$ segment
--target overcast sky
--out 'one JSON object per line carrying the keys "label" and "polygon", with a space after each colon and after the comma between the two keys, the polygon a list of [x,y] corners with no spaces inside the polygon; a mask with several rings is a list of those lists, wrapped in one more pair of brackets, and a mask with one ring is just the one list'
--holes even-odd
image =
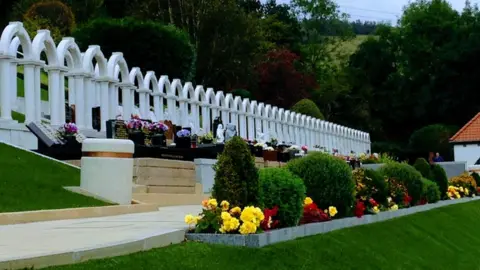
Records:
{"label": "overcast sky", "polygon": [[[389,21],[394,25],[402,12],[402,9],[410,0],[335,0],[340,7],[340,11],[350,14],[351,19],[355,20],[359,19],[363,21],[365,20],[384,21]],[[464,7],[465,0],[448,0],[455,9],[460,10]],[[277,0],[277,3],[290,3],[290,0]],[[471,0],[471,3],[479,3],[480,0]]]}

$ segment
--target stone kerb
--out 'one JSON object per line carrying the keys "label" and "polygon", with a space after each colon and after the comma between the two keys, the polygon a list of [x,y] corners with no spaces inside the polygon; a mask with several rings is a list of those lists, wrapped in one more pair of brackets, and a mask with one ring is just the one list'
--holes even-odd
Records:
{"label": "stone kerb", "polygon": [[465,198],[454,200],[441,201],[434,204],[429,204],[393,211],[381,212],[375,215],[366,215],[360,218],[354,217],[333,220],[328,222],[313,223],[287,228],[275,230],[257,234],[245,235],[219,234],[186,233],[186,239],[193,241],[198,241],[208,243],[229,245],[232,246],[244,246],[254,248],[258,248],[303,237],[326,233],[336,230],[379,222],[426,211],[441,207],[474,201],[480,199],[479,196],[474,198]]}
{"label": "stone kerb", "polygon": [[134,145],[132,141],[128,140],[106,139],[86,139],[82,144],[81,173],[81,188],[93,194],[113,202],[124,205],[131,204],[132,196],[133,162]]}

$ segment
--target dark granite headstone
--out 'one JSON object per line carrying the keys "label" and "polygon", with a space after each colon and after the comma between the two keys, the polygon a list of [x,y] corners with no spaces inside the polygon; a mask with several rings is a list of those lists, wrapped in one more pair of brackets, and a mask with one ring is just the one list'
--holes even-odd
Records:
{"label": "dark granite headstone", "polygon": [[73,114],[74,112],[72,108],[73,107],[71,107],[67,104],[65,104],[65,110],[66,118],[66,122],[69,123],[74,122]]}
{"label": "dark granite headstone", "polygon": [[114,120],[111,125],[112,127],[112,138],[117,139],[128,139],[128,134],[127,127],[124,121],[122,120]]}
{"label": "dark granite headstone", "polygon": [[48,147],[52,147],[54,145],[62,145],[66,143],[62,140],[57,131],[50,126],[42,123],[38,123],[32,122],[26,125],[29,130],[36,136],[39,141],[39,143],[43,144]]}
{"label": "dark granite headstone", "polygon": [[96,107],[92,108],[92,125],[94,130],[100,131],[101,127],[101,122],[100,107]]}

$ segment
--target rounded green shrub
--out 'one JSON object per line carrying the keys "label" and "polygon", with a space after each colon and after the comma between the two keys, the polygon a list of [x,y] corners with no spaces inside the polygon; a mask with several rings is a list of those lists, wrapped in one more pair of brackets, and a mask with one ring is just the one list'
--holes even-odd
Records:
{"label": "rounded green shrub", "polygon": [[365,169],[364,172],[366,178],[371,179],[372,186],[375,188],[376,192],[372,194],[372,197],[379,203],[384,204],[387,202],[388,192],[388,187],[386,182],[384,178],[378,171],[371,169]]}
{"label": "rounded green shrub", "polygon": [[474,179],[476,183],[477,187],[479,187],[480,185],[480,175],[478,173],[474,172],[470,175],[474,178]]}
{"label": "rounded green shrub", "polygon": [[320,208],[325,209],[330,206],[334,206],[338,209],[339,216],[344,216],[350,213],[355,200],[354,195],[355,184],[352,178],[352,172],[350,167],[342,160],[327,154],[318,153],[312,153],[302,158],[294,159],[287,163],[287,168],[293,173],[301,178],[304,182],[307,189],[307,194]]}
{"label": "rounded green shrub", "polygon": [[440,191],[438,185],[434,182],[425,178],[422,178],[423,187],[422,194],[422,198],[426,199],[428,203],[435,203],[439,201],[440,199]]}
{"label": "rounded green shrub", "polygon": [[214,166],[215,174],[214,183],[212,191],[212,196],[220,202],[223,200],[229,201],[232,206],[236,206],[243,207],[252,205],[257,207],[260,202],[260,188],[258,170],[255,165],[254,157],[252,156],[249,148],[245,142],[240,137],[236,136],[225,144],[224,151],[218,157],[217,163]]}
{"label": "rounded green shrub", "polygon": [[[83,26],[77,28],[72,34],[81,50],[85,51],[89,45],[94,44],[99,45],[104,55],[108,57],[114,52],[122,52],[126,60],[129,67],[141,66],[142,70],[150,70],[155,71],[158,79],[160,75],[167,75],[171,78],[178,78],[187,81],[191,80],[195,73],[195,50],[191,42],[188,34],[172,25],[167,25],[157,22],[145,20],[139,20],[132,18],[116,19],[102,18],[92,20]],[[128,42],[125,41],[125,37],[128,37]]]}
{"label": "rounded green shrub", "polygon": [[387,178],[393,178],[402,183],[406,186],[408,193],[412,198],[412,204],[416,204],[421,198],[423,185],[422,180],[422,175],[414,167],[409,165],[406,163],[401,163],[393,162],[383,165],[379,170],[380,174]]}
{"label": "rounded green shrub", "polygon": [[302,99],[292,106],[291,111],[298,113],[304,114],[318,119],[324,119],[324,115],[323,115],[318,107],[312,100],[308,99]]}
{"label": "rounded green shrub", "polygon": [[303,213],[303,203],[306,193],[306,189],[302,179],[292,174],[291,172],[284,168],[265,168],[260,170],[259,175],[261,190],[261,205],[266,208],[271,209],[278,205],[278,212],[277,216],[280,227],[288,227],[297,226],[300,219]]}
{"label": "rounded green shrub", "polygon": [[44,0],[42,1],[38,1],[32,4],[24,14],[24,20],[30,20],[35,21],[42,22],[48,26],[53,26],[57,27],[62,35],[70,35],[72,31],[75,26],[75,17],[70,7],[61,1],[55,0]]}
{"label": "rounded green shrub", "polygon": [[442,198],[445,198],[447,193],[448,187],[448,178],[444,169],[440,165],[436,164],[435,163],[432,167],[432,180],[438,185],[440,192]]}
{"label": "rounded green shrub", "polygon": [[422,176],[428,179],[432,179],[430,164],[428,163],[426,159],[422,158],[417,158],[413,166],[414,166],[415,169],[420,172]]}

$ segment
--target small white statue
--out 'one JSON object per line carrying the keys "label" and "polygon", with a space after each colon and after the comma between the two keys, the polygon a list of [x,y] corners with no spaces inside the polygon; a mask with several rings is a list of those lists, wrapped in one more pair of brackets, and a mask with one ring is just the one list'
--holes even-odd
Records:
{"label": "small white statue", "polygon": [[217,143],[224,143],[224,134],[223,125],[221,124],[219,124],[216,131],[216,137]]}
{"label": "small white statue", "polygon": [[267,139],[268,133],[262,133],[260,129],[257,129],[257,142],[261,144],[265,144],[266,143],[268,138]]}
{"label": "small white statue", "polygon": [[236,126],[230,123],[226,125],[225,136],[225,141],[228,141],[233,137],[237,135]]}

